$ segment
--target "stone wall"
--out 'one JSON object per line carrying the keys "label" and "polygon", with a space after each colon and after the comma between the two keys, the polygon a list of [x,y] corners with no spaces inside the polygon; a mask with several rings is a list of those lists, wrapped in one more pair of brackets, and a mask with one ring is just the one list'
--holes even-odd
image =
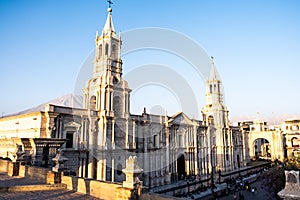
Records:
{"label": "stone wall", "polygon": [[42,130],[41,126],[41,122],[43,114],[42,112],[34,112],[30,113],[18,115],[8,117],[0,118],[0,138],[38,138],[41,136],[40,134]]}
{"label": "stone wall", "polygon": [[146,194],[142,194],[139,199],[142,200],[174,200],[178,199],[178,200],[182,198],[177,198],[172,196],[162,195],[164,194],[148,193],[144,193]]}
{"label": "stone wall", "polygon": [[50,170],[46,168],[37,167],[21,165],[18,166],[18,170],[17,172],[14,168],[14,166],[20,163],[14,163],[10,161],[6,160],[0,159],[0,171],[7,172],[9,173],[7,174],[11,176],[18,175],[22,177],[28,177],[32,179],[42,181],[46,183],[47,179],[47,175]]}
{"label": "stone wall", "polygon": [[10,138],[6,139],[0,139],[0,157],[4,158],[8,158],[13,159],[14,157],[14,153],[15,153],[17,149],[17,145],[22,145],[22,140],[19,138]]}
{"label": "stone wall", "polygon": [[72,176],[62,176],[62,183],[67,185],[67,189],[76,191],[81,193],[90,195],[98,198],[110,200],[111,199],[118,199],[123,200],[121,199],[127,200],[131,197],[132,191],[131,189],[126,188],[122,187],[122,184],[106,182],[88,179],[80,178]]}
{"label": "stone wall", "polygon": [[7,172],[8,170],[8,163],[11,161],[0,159],[0,171]]}
{"label": "stone wall", "polygon": [[29,167],[24,166],[20,167],[20,171],[22,169],[26,170],[27,167],[27,173],[25,170],[24,174],[26,174],[28,178],[29,177],[33,179],[46,182],[47,176],[47,174],[50,170],[46,168],[37,167],[33,167],[31,166]]}
{"label": "stone wall", "polygon": [[80,164],[80,159],[79,161],[80,155],[80,151],[73,149],[63,149],[63,156],[67,158],[68,159],[64,164],[65,168],[66,168],[71,172],[75,172],[77,176]]}

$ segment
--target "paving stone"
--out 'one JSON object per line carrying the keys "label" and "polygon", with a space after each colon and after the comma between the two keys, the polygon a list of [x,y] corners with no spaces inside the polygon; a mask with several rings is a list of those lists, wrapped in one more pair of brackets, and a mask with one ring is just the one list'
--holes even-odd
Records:
{"label": "paving stone", "polygon": [[[69,199],[76,200],[99,200],[99,198],[97,198],[87,195],[72,191],[64,189],[59,189],[57,190],[50,190],[22,192],[0,192],[0,200],[24,200],[22,199],[31,200],[65,200]],[[30,185],[45,184],[45,183],[28,178],[29,177],[8,176],[6,172],[1,172],[0,170],[0,188],[3,187],[7,187],[25,185]]]}

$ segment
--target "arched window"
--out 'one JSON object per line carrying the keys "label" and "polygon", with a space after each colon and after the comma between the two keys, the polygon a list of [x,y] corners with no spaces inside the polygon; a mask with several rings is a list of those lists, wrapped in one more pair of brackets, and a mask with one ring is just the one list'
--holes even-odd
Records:
{"label": "arched window", "polygon": [[102,47],[103,49],[102,45],[102,43],[99,47],[99,54],[98,58],[101,58],[102,56]]}
{"label": "arched window", "polygon": [[108,51],[109,45],[107,43],[105,46],[105,55],[108,55]]}
{"label": "arched window", "polygon": [[291,140],[292,147],[297,148],[295,147],[299,147],[299,142],[297,137],[293,137]]}
{"label": "arched window", "polygon": [[208,119],[208,121],[209,125],[213,125],[214,123],[214,121],[213,116],[209,116]]}
{"label": "arched window", "polygon": [[96,96],[92,96],[90,99],[90,110],[96,110]]}
{"label": "arched window", "polygon": [[210,93],[212,93],[212,85],[210,85]]}
{"label": "arched window", "polygon": [[113,45],[112,48],[112,58],[115,59],[116,55],[116,45]]}
{"label": "arched window", "polygon": [[295,175],[291,173],[289,173],[287,177],[287,182],[293,183],[297,183],[297,179]]}

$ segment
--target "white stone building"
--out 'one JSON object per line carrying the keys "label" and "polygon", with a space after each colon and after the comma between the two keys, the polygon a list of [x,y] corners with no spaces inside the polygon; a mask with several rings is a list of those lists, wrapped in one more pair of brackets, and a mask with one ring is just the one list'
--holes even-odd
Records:
{"label": "white stone building", "polygon": [[90,112],[96,112],[97,114],[90,116],[89,138],[82,138],[88,145],[89,152],[88,172],[85,176],[101,180],[120,181],[125,177],[120,170],[125,167],[125,159],[130,155],[135,154],[138,158],[140,167],[144,169],[144,174],[141,178],[146,186],[152,187],[176,181],[190,174],[195,175],[206,175],[218,171],[230,171],[237,167],[245,166],[246,157],[235,153],[242,152],[243,145],[234,146],[233,137],[233,132],[228,123],[228,110],[223,103],[222,84],[212,62],[211,75],[207,81],[206,104],[202,111],[203,121],[190,119],[183,113],[178,113],[173,116],[161,116],[148,114],[145,109],[142,115],[131,115],[129,107],[130,103],[130,89],[127,82],[122,77],[122,61],[120,55],[122,40],[117,36],[113,25],[111,9],[109,9],[105,25],[100,36],[96,34],[96,52],[94,64],[93,76],[88,82],[84,90],[84,107]]}

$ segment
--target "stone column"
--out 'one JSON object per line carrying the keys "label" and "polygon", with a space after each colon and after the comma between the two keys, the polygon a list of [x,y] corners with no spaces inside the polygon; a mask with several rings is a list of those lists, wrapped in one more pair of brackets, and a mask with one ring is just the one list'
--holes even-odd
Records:
{"label": "stone column", "polygon": [[132,131],[133,135],[132,136],[132,142],[133,140],[132,145],[133,149],[137,148],[136,147],[135,135],[136,129],[136,122],[134,121],[132,121]]}
{"label": "stone column", "polygon": [[144,161],[143,159],[143,165],[146,172],[145,173],[144,181],[146,186],[149,186],[149,173],[150,175],[149,170],[150,172],[149,167],[149,161],[148,157],[149,159],[148,146],[148,130],[147,128],[148,124],[143,124],[142,130],[143,138],[144,153],[143,157]]}
{"label": "stone column", "polygon": [[130,138],[128,138],[129,134],[128,119],[126,119],[125,124],[125,149],[128,149],[129,147],[128,139]]}
{"label": "stone column", "polygon": [[111,177],[111,181],[114,182],[114,174],[115,170],[114,157],[112,157],[112,159],[111,163],[112,161],[111,166],[111,171],[112,169]]}
{"label": "stone column", "polygon": [[165,148],[165,157],[166,155],[165,164],[165,170],[166,168],[165,175],[165,183],[168,184],[171,182],[171,178],[170,173],[169,166],[171,163],[170,164],[170,159],[169,154],[170,156],[170,150],[171,146],[170,145],[169,136],[170,132],[169,131],[169,127],[165,127],[166,146],[162,148]]}
{"label": "stone column", "polygon": [[111,137],[111,144],[112,142],[111,146],[112,144],[112,149],[115,149],[115,139],[114,141],[115,137],[114,134],[115,136],[115,121],[116,120],[112,119],[112,131],[111,135],[112,139]]}

